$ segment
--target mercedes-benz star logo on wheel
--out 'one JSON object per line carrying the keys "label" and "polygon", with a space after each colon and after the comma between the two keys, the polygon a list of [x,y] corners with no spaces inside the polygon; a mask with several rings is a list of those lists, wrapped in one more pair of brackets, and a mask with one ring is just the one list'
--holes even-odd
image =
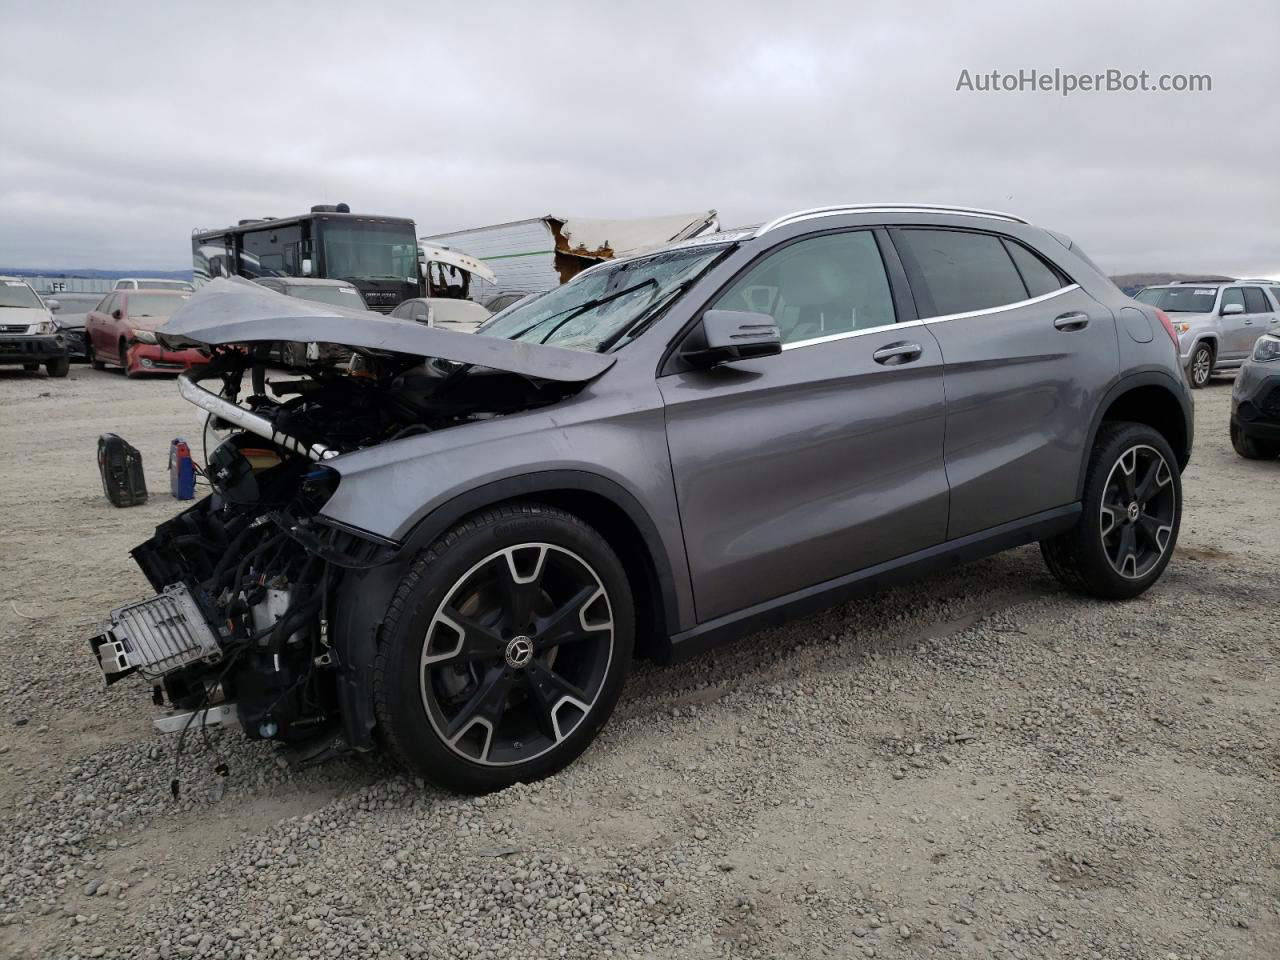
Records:
{"label": "mercedes-benz star logo on wheel", "polygon": [[530,660],[533,653],[533,643],[527,636],[520,635],[510,640],[506,648],[505,659],[509,666],[516,668],[523,668]]}

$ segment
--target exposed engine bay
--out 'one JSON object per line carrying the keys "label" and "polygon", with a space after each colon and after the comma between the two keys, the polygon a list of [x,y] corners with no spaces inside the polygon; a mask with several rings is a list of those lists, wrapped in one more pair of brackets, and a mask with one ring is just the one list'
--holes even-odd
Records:
{"label": "exposed engine bay", "polygon": [[90,641],[109,685],[135,672],[153,685],[154,701],[186,713],[168,719],[166,728],[185,731],[234,712],[247,737],[300,745],[311,759],[372,746],[368,720],[344,715],[343,702],[360,699],[350,688],[362,682],[332,642],[344,580],[398,559],[401,545],[327,522],[317,514],[338,486],[339,474],[324,464],[345,453],[560,401],[583,384],[363,347],[318,351],[325,358],[288,371],[269,365],[272,343],[212,346],[210,364],[178,380],[183,395],[209,413],[208,427],[224,438],[208,453],[203,472],[211,493],[163,525],[131,553],[158,595],[112,611],[110,627]]}

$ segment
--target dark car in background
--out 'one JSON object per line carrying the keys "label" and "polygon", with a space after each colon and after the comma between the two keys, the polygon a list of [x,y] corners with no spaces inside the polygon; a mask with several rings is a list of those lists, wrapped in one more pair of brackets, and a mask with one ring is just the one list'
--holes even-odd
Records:
{"label": "dark car in background", "polygon": [[1234,450],[1245,459],[1267,460],[1280,456],[1280,332],[1270,332],[1257,340],[1249,357],[1242,365],[1233,385],[1230,424],[1230,437]]}
{"label": "dark car in background", "polygon": [[129,377],[181,372],[206,363],[208,358],[197,349],[171,350],[159,343],[156,331],[192,294],[178,290],[119,290],[109,293],[85,318],[86,354],[95,369],[104,369],[108,364],[122,368]]}

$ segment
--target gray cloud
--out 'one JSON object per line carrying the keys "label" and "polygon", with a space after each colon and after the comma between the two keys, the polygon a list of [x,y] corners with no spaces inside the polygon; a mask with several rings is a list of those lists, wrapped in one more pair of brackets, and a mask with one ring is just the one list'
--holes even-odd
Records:
{"label": "gray cloud", "polygon": [[[294,10],[268,3],[19,5],[4,2],[6,56],[0,59],[6,133],[0,144],[0,263],[18,266],[180,267],[189,263],[189,231],[249,216],[290,214],[317,202],[347,201],[356,210],[414,216],[423,234],[552,212],[627,217],[716,206],[726,224],[753,222],[796,208],[841,201],[918,200],[1008,209],[1072,235],[1108,270],[1170,269],[1280,276],[1280,131],[1273,100],[1280,85],[1279,10],[1273,0],[1203,4],[1168,2],[1118,10],[1110,4],[887,4],[859,10],[846,3],[452,4],[304,4]],[[954,90],[961,71],[1072,70],[1207,74],[1214,80],[1210,93],[979,93]]]}

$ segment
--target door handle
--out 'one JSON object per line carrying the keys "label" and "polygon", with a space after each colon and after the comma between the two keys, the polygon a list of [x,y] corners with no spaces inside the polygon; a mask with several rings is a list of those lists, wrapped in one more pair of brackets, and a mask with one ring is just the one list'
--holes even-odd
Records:
{"label": "door handle", "polygon": [[1251,325],[1253,324],[1253,320],[1247,318],[1243,321],[1245,325]]}
{"label": "door handle", "polygon": [[1052,322],[1055,328],[1062,331],[1072,331],[1084,329],[1089,324],[1089,319],[1088,315],[1082,312],[1070,312],[1059,316]]}
{"label": "door handle", "polygon": [[922,355],[922,349],[918,344],[905,342],[897,342],[885,346],[873,352],[872,357],[874,361],[883,365],[899,365],[915,361]]}

